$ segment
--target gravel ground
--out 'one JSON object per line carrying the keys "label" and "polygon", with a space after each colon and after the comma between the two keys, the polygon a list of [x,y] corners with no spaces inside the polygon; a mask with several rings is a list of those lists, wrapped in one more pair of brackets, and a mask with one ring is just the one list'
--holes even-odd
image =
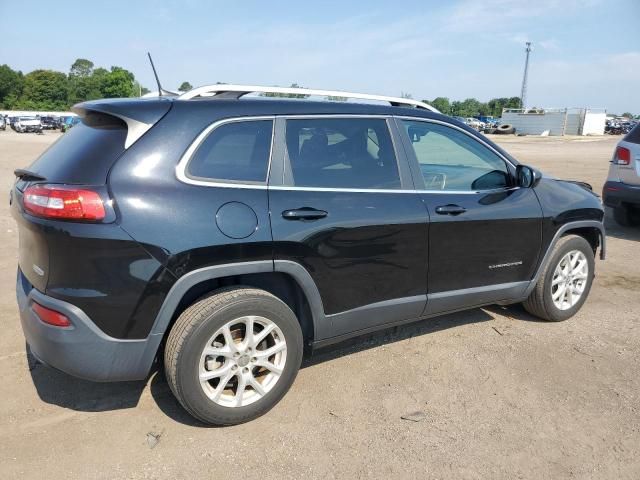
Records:
{"label": "gravel ground", "polygon": [[[288,396],[269,414],[248,424],[226,428],[207,428],[192,421],[173,399],[161,372],[155,372],[146,383],[94,384],[71,378],[35,364],[27,357],[14,298],[17,237],[15,225],[8,213],[8,202],[0,202],[0,241],[6,246],[0,252],[0,321],[4,326],[0,341],[0,377],[5,386],[0,401],[0,479],[63,478],[209,478],[234,476],[245,479],[298,478],[429,478],[482,479],[547,478],[640,479],[640,327],[638,318],[640,285],[640,231],[613,226],[608,212],[608,260],[597,262],[597,276],[589,300],[577,316],[563,323],[538,322],[519,307],[491,307],[454,314],[361,338],[319,353],[306,362]],[[498,142],[519,159],[558,177],[589,181],[598,192],[604,182],[616,138],[495,137]],[[7,193],[12,182],[12,169],[26,166],[60,134],[24,135],[0,131],[0,186]]]}

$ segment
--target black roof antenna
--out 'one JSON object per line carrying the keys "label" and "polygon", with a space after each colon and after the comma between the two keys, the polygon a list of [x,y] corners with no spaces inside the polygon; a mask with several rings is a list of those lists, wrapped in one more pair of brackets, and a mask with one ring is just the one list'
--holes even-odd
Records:
{"label": "black roof antenna", "polygon": [[164,94],[168,94],[169,95],[174,96],[177,95],[173,92],[169,91],[163,89],[160,82],[155,66],[150,53],[148,51],[147,53],[148,57],[155,77],[158,88],[158,94],[160,97]]}

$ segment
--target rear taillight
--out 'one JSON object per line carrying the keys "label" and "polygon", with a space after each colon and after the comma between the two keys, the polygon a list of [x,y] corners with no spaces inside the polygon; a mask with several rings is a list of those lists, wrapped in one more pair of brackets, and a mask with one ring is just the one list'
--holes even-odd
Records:
{"label": "rear taillight", "polygon": [[61,313],[43,306],[39,304],[34,302],[32,305],[32,309],[43,322],[50,325],[60,327],[66,327],[71,326],[71,323],[67,317]]}
{"label": "rear taillight", "polygon": [[34,185],[24,190],[24,207],[27,212],[38,217],[58,219],[97,221],[105,218],[105,210],[103,202],[99,194],[91,190],[76,188],[71,186],[51,185]]}
{"label": "rear taillight", "polygon": [[618,146],[616,152],[614,162],[619,165],[629,165],[631,160],[631,154],[630,150],[624,147]]}

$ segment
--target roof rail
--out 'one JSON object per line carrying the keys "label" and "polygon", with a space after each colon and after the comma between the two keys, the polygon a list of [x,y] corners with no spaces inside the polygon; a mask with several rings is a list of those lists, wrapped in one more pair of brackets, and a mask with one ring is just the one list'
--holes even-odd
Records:
{"label": "roof rail", "polygon": [[350,92],[326,90],[322,90],[291,87],[274,87],[251,85],[216,84],[198,87],[184,93],[177,98],[180,100],[187,100],[198,97],[205,97],[214,96],[226,98],[238,98],[251,93],[273,93],[280,94],[348,98],[389,102],[393,106],[408,106],[425,109],[436,113],[440,113],[437,109],[423,102],[412,99]]}

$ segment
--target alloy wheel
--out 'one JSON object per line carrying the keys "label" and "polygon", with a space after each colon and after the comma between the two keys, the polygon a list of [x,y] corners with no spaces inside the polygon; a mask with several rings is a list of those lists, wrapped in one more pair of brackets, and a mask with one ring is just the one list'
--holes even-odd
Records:
{"label": "alloy wheel", "polygon": [[576,305],[581,298],[586,287],[589,273],[589,265],[586,256],[580,250],[572,250],[563,256],[557,265],[553,274],[551,285],[551,295],[555,306],[560,310],[566,310],[571,308]]}
{"label": "alloy wheel", "polygon": [[272,321],[264,317],[249,315],[232,320],[216,331],[206,344],[199,359],[199,380],[205,394],[216,404],[227,407],[243,407],[258,401],[274,388],[282,373],[286,362],[287,348],[285,338],[280,328]]}

